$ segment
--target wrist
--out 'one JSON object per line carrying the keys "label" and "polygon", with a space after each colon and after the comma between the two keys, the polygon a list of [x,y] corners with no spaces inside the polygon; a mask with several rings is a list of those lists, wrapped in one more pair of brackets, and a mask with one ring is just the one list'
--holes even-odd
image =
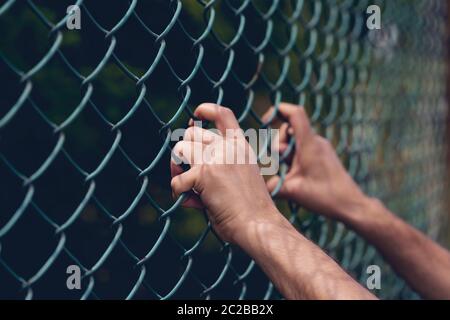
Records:
{"label": "wrist", "polygon": [[[257,212],[251,212],[247,215],[242,215],[247,217],[245,221],[241,221],[233,228],[233,232],[230,235],[230,242],[239,246],[245,249],[246,244],[255,242],[260,240],[265,234],[264,230],[274,228],[293,228],[289,221],[284,217],[275,206],[273,206]],[[247,219],[250,215],[251,219]]]}
{"label": "wrist", "polygon": [[375,223],[379,223],[387,217],[388,213],[383,204],[379,199],[370,197],[364,195],[363,197],[359,198],[349,210],[344,215],[343,222],[351,228],[358,230],[374,224]]}

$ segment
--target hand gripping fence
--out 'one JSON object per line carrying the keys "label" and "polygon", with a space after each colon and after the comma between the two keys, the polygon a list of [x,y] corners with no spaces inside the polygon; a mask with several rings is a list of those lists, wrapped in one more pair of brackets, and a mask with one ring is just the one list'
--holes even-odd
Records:
{"label": "hand gripping fence", "polygon": [[[446,126],[446,1],[430,0],[390,1],[346,0],[228,0],[194,0],[116,1],[109,3],[98,1],[33,1],[5,0],[0,5],[0,297],[23,299],[58,298],[94,299],[111,298],[159,299],[182,298],[276,299],[282,297],[249,257],[216,237],[204,214],[181,208],[182,199],[171,199],[168,170],[171,129],[186,127],[194,109],[200,102],[213,102],[231,107],[244,128],[268,128],[259,116],[271,105],[275,105],[274,119],[281,100],[305,106],[317,131],[331,140],[346,167],[365,192],[380,199],[403,218],[435,239],[445,222]],[[304,210],[298,204],[276,200],[279,208],[301,232],[320,246],[365,286],[368,266],[379,265],[382,271],[382,289],[373,292],[383,298],[413,298],[417,296],[390,268],[373,248],[345,226]],[[382,29],[370,31],[366,26],[366,8],[373,3],[381,7]],[[67,288],[67,268],[72,265],[81,268],[81,287]],[[74,16],[66,7],[75,4],[80,8],[81,30],[68,30],[66,22]],[[291,147],[281,158],[280,175],[282,182],[288,166],[284,162],[295,141],[291,141]]]}

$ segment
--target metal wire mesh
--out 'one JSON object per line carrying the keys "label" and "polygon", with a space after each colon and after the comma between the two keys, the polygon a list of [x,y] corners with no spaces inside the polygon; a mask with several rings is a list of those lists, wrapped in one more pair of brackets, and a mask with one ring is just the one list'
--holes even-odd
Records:
{"label": "metal wire mesh", "polygon": [[[168,174],[169,130],[186,126],[197,103],[209,101],[232,107],[243,127],[266,127],[259,117],[268,107],[286,101],[305,105],[317,130],[331,140],[352,176],[370,194],[381,198],[391,209],[436,239],[444,222],[441,214],[445,209],[445,121],[446,117],[445,0],[381,1],[383,30],[367,31],[365,11],[370,1],[340,0],[139,1],[119,1],[113,4],[77,1],[82,13],[82,30],[66,30],[68,2],[6,0],[0,7],[1,50],[0,139],[0,298],[143,298],[158,299],[181,298],[280,298],[279,294],[258,268],[241,250],[218,241],[203,214],[180,208],[180,201],[171,201]],[[307,212],[296,204],[277,201],[277,205],[303,233],[321,246],[358,280],[365,283],[367,265],[377,264],[383,267],[383,288],[377,293],[383,298],[414,298],[414,294],[388,267],[374,249],[342,225]],[[82,289],[71,291],[65,287],[67,265],[80,265],[83,274]],[[282,178],[288,167],[282,163],[279,174]]]}

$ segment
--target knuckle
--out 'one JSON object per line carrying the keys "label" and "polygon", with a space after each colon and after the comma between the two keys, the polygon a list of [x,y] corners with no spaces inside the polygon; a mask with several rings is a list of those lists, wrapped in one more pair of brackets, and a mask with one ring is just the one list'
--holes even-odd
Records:
{"label": "knuckle", "polygon": [[317,135],[317,138],[320,144],[324,146],[328,144],[330,142],[327,139],[321,136]]}
{"label": "knuckle", "polygon": [[328,139],[324,138],[325,137],[318,136],[318,141],[320,146],[323,152],[324,151],[329,151],[333,149],[333,147],[331,143]]}
{"label": "knuckle", "polygon": [[314,135],[313,139],[311,140],[313,141],[316,148],[316,149],[320,150],[323,149],[325,142],[326,142],[324,138],[318,135]]}
{"label": "knuckle", "polygon": [[274,107],[268,107],[270,108],[266,109],[262,117],[262,119],[267,120],[274,111]]}
{"label": "knuckle", "polygon": [[232,110],[226,107],[220,106],[218,110],[219,111],[219,115],[226,117],[233,116],[234,116],[234,114]]}
{"label": "knuckle", "polygon": [[173,148],[173,153],[177,155],[181,152],[183,145],[183,141],[178,141],[180,142],[177,142]]}
{"label": "knuckle", "polygon": [[299,106],[295,109],[295,113],[298,117],[305,118],[307,117],[305,109],[301,106]]}
{"label": "knuckle", "polygon": [[298,106],[299,107],[296,107],[294,112],[298,115],[302,115],[304,112],[303,108]]}
{"label": "knuckle", "polygon": [[183,137],[183,140],[191,140],[194,136],[195,129],[194,127],[190,127],[186,129]]}
{"label": "knuckle", "polygon": [[181,158],[183,155],[183,151],[185,147],[187,142],[185,141],[180,141],[176,143],[172,150],[173,155],[171,156],[175,155],[177,157]]}
{"label": "knuckle", "polygon": [[200,108],[211,108],[211,107],[213,108],[217,106],[218,105],[213,102],[204,102],[202,103],[197,107]]}
{"label": "knuckle", "polygon": [[210,104],[208,103],[202,103],[198,105],[194,113],[195,114],[196,114],[202,111],[202,110],[210,107]]}
{"label": "knuckle", "polygon": [[214,175],[215,169],[213,165],[203,165],[200,167],[201,175],[201,176],[206,177],[210,177],[213,173]]}
{"label": "knuckle", "polygon": [[173,178],[172,179],[170,183],[172,190],[176,191],[174,190],[176,190],[178,185],[178,181],[176,180],[179,180],[175,177]]}

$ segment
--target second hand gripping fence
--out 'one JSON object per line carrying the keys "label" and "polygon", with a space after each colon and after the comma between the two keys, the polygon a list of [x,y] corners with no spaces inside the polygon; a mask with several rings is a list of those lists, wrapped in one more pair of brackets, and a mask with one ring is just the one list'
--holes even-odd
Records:
{"label": "second hand gripping fence", "polygon": [[[447,114],[446,87],[446,0],[374,1],[382,9],[382,30],[373,32],[366,28],[368,0],[278,0],[116,1],[109,3],[98,1],[30,1],[5,0],[0,7],[0,297],[24,299],[55,298],[99,299],[105,298],[148,299],[192,298],[275,299],[282,297],[250,258],[237,249],[217,239],[203,213],[180,208],[181,199],[171,200],[168,169],[171,146],[170,131],[185,126],[200,102],[214,102],[232,108],[244,129],[271,127],[259,118],[271,104],[277,109],[282,100],[305,106],[317,131],[332,141],[349,172],[368,194],[379,197],[388,207],[435,239],[444,223],[446,156],[445,126]],[[367,266],[378,265],[382,270],[382,289],[374,292],[382,298],[413,298],[417,296],[390,270],[376,250],[343,225],[306,211],[296,204],[277,200],[278,207],[302,232],[339,262],[353,276],[365,286]],[[66,288],[67,266],[80,266],[82,279],[79,291]],[[81,30],[67,30],[66,23],[70,17],[65,8],[73,3],[80,7]],[[288,168],[282,158],[279,175],[282,179]]]}

